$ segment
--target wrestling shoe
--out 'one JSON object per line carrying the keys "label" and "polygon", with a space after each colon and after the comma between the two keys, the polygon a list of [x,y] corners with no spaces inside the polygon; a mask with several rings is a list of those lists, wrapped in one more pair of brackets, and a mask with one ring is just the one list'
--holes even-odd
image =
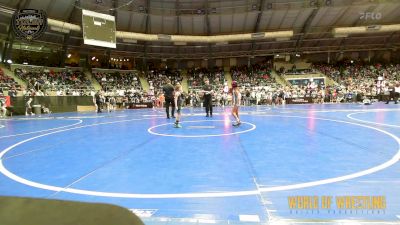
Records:
{"label": "wrestling shoe", "polygon": [[238,123],[234,123],[233,126],[236,127],[240,126],[241,124],[241,122],[236,122]]}

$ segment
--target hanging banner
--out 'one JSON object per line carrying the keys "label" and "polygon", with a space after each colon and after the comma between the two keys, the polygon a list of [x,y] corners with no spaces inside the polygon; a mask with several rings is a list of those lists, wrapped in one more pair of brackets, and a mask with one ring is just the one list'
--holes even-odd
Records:
{"label": "hanging banner", "polygon": [[42,10],[28,9],[17,10],[13,15],[12,20],[12,24],[13,30],[16,36],[16,37],[30,41],[38,38],[46,31],[47,27],[47,16],[46,12]]}

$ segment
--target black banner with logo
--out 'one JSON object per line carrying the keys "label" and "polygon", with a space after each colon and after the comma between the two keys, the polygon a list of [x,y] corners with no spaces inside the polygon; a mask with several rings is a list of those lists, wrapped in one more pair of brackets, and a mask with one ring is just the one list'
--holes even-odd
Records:
{"label": "black banner with logo", "polygon": [[22,9],[17,11],[13,14],[12,21],[12,25],[15,35],[19,38],[24,39],[30,41],[38,38],[46,31],[47,27],[47,16],[46,12],[42,10],[30,9]]}
{"label": "black banner with logo", "polygon": [[286,98],[286,104],[306,104],[313,103],[313,99],[310,97],[303,97],[301,98]]}
{"label": "black banner with logo", "polygon": [[128,103],[129,109],[135,109],[148,108],[152,108],[153,106],[154,105],[150,102],[151,103]]}

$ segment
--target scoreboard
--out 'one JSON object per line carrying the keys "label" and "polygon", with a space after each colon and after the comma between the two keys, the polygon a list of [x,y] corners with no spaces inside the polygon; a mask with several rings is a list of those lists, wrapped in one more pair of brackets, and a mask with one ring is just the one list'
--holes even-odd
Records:
{"label": "scoreboard", "polygon": [[82,20],[83,34],[84,44],[105,47],[112,48],[116,48],[116,34],[115,17],[107,14],[103,14],[87,10],[82,10]]}

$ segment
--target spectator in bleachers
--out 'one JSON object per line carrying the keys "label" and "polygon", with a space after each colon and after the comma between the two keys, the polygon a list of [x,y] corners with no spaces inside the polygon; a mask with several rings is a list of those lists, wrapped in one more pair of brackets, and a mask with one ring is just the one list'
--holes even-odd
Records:
{"label": "spectator in bleachers", "polygon": [[8,95],[11,97],[16,97],[17,95],[17,90],[14,84],[10,89],[9,88]]}
{"label": "spectator in bleachers", "polygon": [[[65,94],[70,95],[73,93],[73,90],[91,90],[91,82],[85,76],[83,72],[66,70],[60,72],[56,72],[52,70],[45,69],[44,71],[32,69],[24,69],[18,68],[13,72],[20,78],[27,82],[28,89],[32,89],[36,92],[43,92],[43,95],[47,95],[48,91],[63,90]],[[33,94],[32,90],[30,93]]]}
{"label": "spectator in bleachers", "polygon": [[5,75],[2,69],[0,69],[0,94],[2,94],[7,91],[9,94],[9,92],[11,89],[15,89],[15,93],[11,93],[16,95],[17,93],[16,90],[17,88],[20,89],[20,87],[17,83],[12,77],[7,77],[9,76]]}

